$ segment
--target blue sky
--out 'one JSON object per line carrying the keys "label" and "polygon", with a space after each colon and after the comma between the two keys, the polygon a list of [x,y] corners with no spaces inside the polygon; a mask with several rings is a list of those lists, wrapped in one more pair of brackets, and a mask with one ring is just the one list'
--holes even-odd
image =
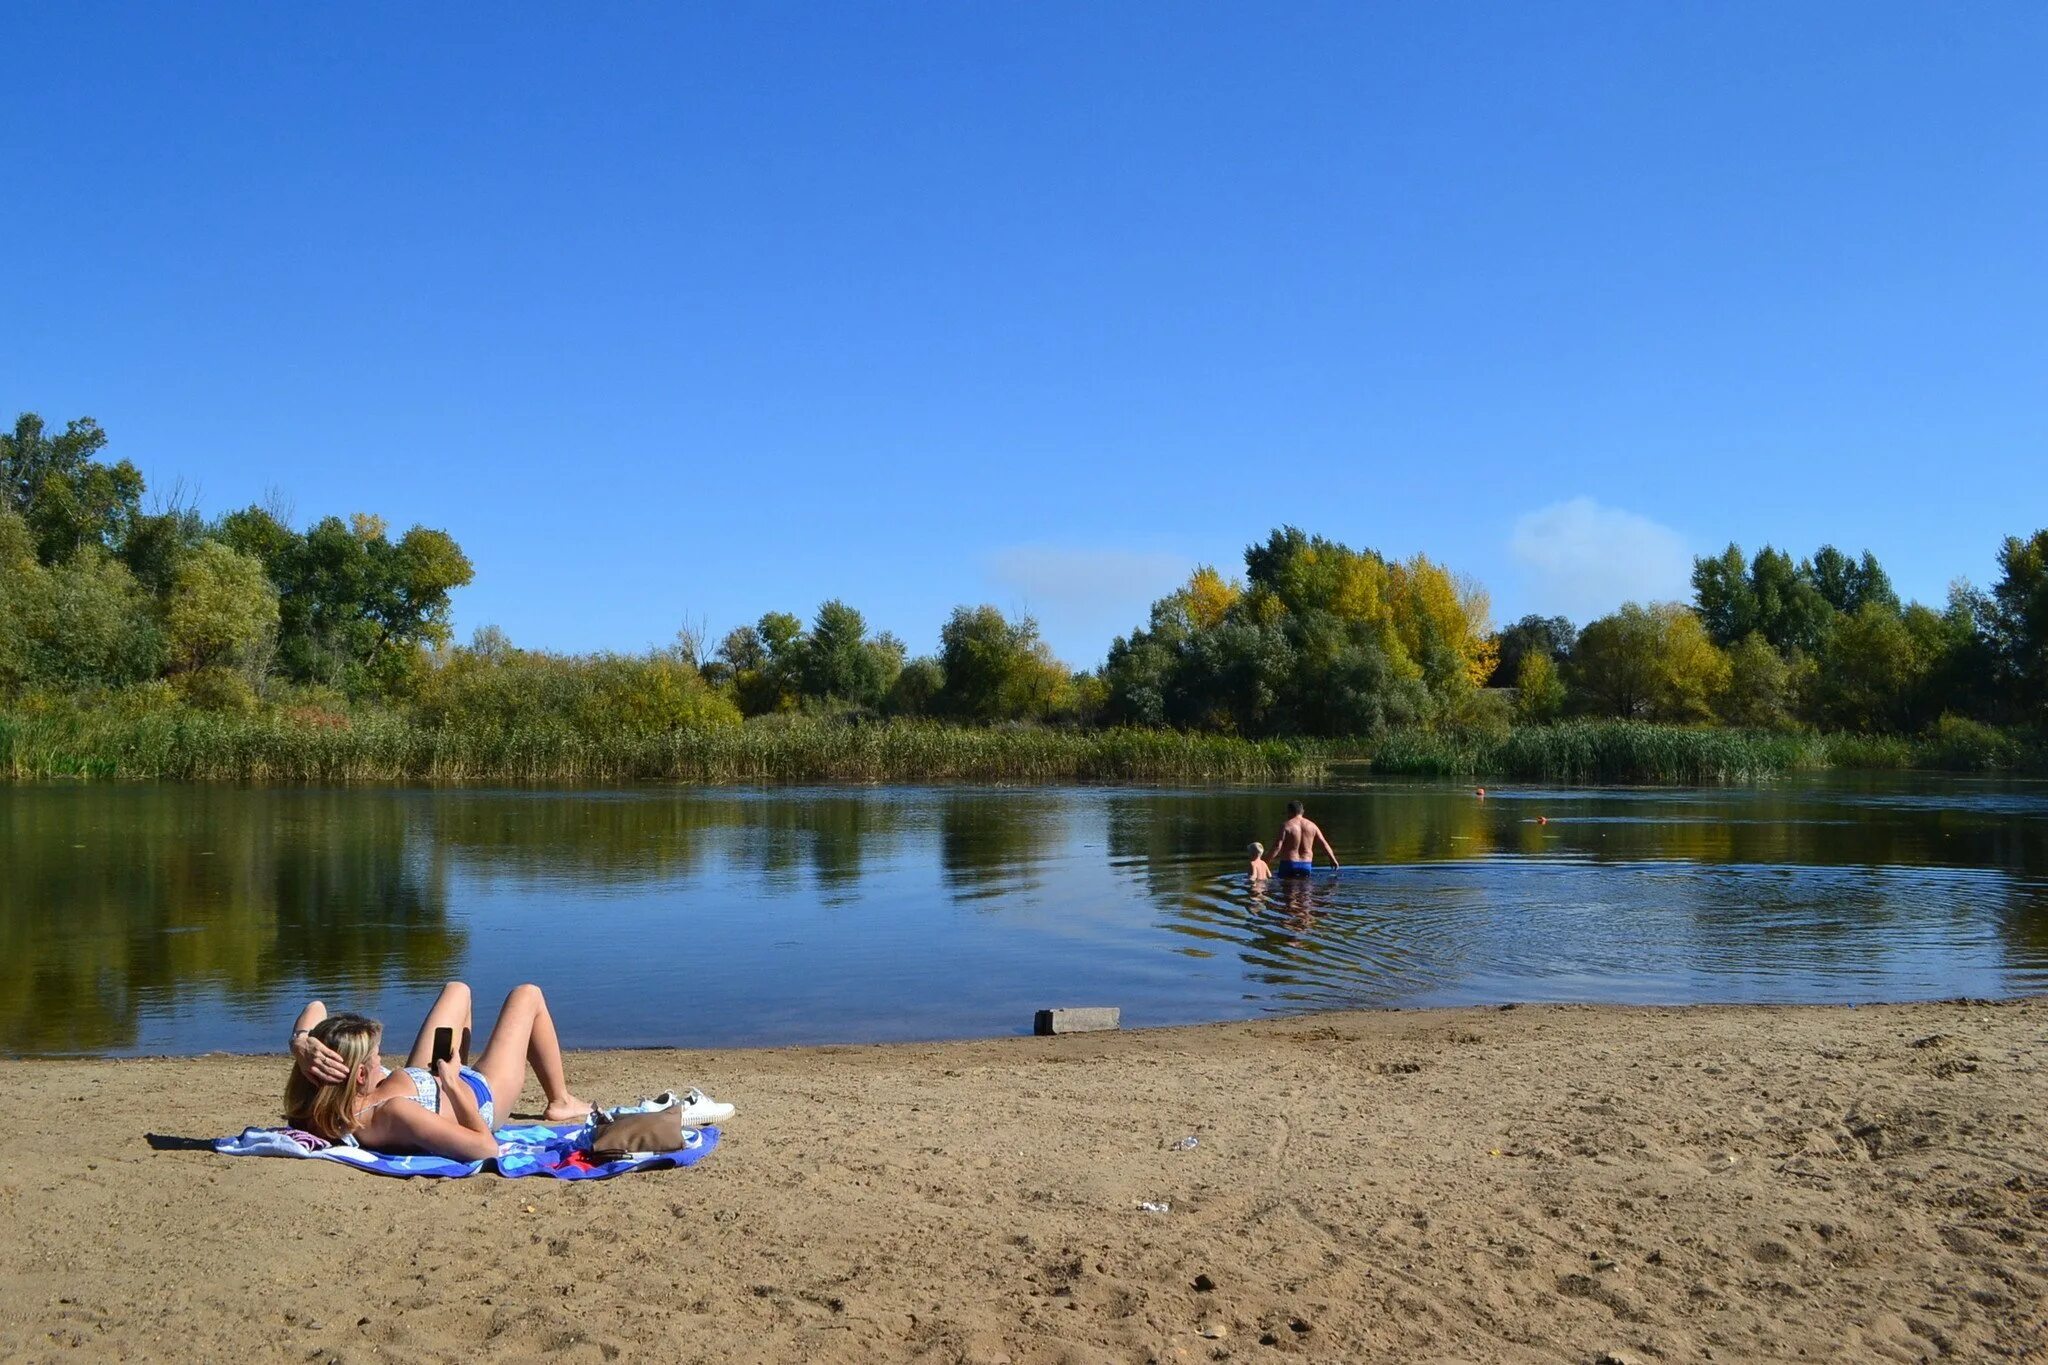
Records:
{"label": "blue sky", "polygon": [[2048,9],[2037,5],[1108,5],[130,6],[12,5],[0,20],[9,71],[0,153],[12,203],[0,223],[0,409],[97,417],[158,487],[181,479],[214,512],[284,492],[301,519],[357,509],[452,530],[477,564],[457,627],[497,622],[521,645],[639,649],[695,618],[717,629],[840,595],[923,652],[956,602],[1032,611],[1069,661],[1089,665],[1196,561],[1227,563],[1282,521],[1399,556],[1423,550],[1486,583],[1501,618],[1682,594],[1688,555],[1736,541],[1876,550],[1904,593],[1938,600],[1952,576],[1990,581],[1998,538],[2048,523]]}

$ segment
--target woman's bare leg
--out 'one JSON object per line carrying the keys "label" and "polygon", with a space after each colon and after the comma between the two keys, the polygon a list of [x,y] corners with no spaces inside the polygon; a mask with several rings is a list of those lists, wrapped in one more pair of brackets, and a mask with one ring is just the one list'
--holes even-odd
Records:
{"label": "woman's bare leg", "polygon": [[590,1106],[568,1090],[561,1047],[552,1017],[540,988],[530,983],[515,987],[508,995],[477,1067],[491,1091],[501,1119],[508,1116],[524,1085],[526,1067],[530,1063],[546,1095],[545,1119],[561,1123],[586,1118]]}
{"label": "woman's bare leg", "polygon": [[458,1045],[473,1025],[471,990],[466,984],[458,981],[447,983],[426,1016],[405,1063],[408,1067],[428,1067],[431,1063],[433,1037],[436,1030],[445,1027],[455,1030]]}

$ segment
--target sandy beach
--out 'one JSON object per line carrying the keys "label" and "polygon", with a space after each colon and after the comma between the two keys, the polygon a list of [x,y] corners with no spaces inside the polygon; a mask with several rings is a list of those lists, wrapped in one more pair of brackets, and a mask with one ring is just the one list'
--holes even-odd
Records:
{"label": "sandy beach", "polygon": [[1231,1359],[1580,1362],[2048,1359],[2047,1000],[1880,1007],[1652,1009],[1547,1007],[1349,1014],[1122,1034],[905,1046],[575,1054],[571,1079],[602,1100],[693,1082],[741,1106],[722,1150],[697,1168],[605,1182],[387,1180],[316,1162],[221,1158],[193,1142],[271,1119],[285,1066],[278,1057],[5,1063],[0,1131],[0,1355],[8,1359],[1189,1361]]}

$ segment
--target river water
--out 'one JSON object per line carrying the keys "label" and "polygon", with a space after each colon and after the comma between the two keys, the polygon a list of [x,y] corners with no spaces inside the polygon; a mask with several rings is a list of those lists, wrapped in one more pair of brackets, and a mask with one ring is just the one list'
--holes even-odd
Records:
{"label": "river water", "polygon": [[[1911,777],[1788,782],[1758,789],[1543,789],[1358,782],[1311,791],[1078,788],[637,789],[605,792],[0,785],[0,1052],[117,1054],[274,1049],[307,996],[386,1017],[407,1036],[439,981],[460,976],[477,986],[481,1026],[515,980],[541,981],[570,1045],[742,1044],[932,1038],[1024,1032],[1038,1006],[1116,1004],[1132,1026],[1316,1008],[1528,1001],[1853,1002],[2029,993],[2048,989],[2048,784]],[[1291,795],[1303,795],[1346,864],[1303,883],[1245,884],[1241,846],[1272,840]]]}

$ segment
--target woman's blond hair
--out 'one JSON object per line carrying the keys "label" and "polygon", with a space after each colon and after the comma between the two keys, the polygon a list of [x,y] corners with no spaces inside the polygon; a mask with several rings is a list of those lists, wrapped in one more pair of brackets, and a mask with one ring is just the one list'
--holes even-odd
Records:
{"label": "woman's blond hair", "polygon": [[357,1127],[355,1116],[363,1064],[376,1061],[382,1024],[359,1014],[342,1013],[328,1016],[310,1030],[311,1036],[339,1054],[349,1069],[346,1079],[336,1083],[322,1083],[309,1080],[295,1064],[284,1094],[285,1122],[332,1142],[344,1139]]}

